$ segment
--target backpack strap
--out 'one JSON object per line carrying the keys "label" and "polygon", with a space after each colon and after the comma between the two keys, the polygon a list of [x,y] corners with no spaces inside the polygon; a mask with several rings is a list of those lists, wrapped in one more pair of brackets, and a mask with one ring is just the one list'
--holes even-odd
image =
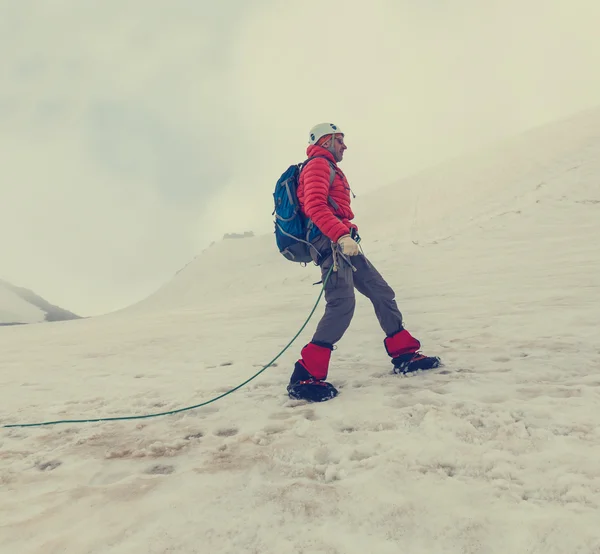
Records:
{"label": "backpack strap", "polygon": [[[330,161],[330,177],[329,186],[331,187],[333,183],[335,176],[336,172],[333,166]],[[328,196],[328,200],[332,207],[337,211],[339,207],[338,206],[331,196]]]}

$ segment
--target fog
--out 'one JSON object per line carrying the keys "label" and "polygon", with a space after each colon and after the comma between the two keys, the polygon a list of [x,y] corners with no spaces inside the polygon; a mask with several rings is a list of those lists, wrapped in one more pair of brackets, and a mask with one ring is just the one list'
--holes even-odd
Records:
{"label": "fog", "polygon": [[361,196],[435,163],[519,132],[600,104],[600,3],[596,0],[453,0],[342,2],[207,1],[75,0],[0,0],[0,251],[0,278],[32,289],[51,302],[84,316],[120,309],[147,296],[209,244],[230,232],[272,232],[272,193],[275,182],[288,165],[304,159],[309,127],[321,121],[333,121],[344,130],[348,149],[342,166],[356,195],[358,223]]}

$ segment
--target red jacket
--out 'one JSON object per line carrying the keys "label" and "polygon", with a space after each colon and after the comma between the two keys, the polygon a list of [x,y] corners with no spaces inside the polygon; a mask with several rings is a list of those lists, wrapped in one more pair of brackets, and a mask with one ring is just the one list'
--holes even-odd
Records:
{"label": "red jacket", "polygon": [[[299,182],[297,191],[299,204],[303,213],[312,220],[322,233],[335,243],[342,236],[349,233],[351,228],[357,229],[356,225],[350,222],[354,217],[350,204],[350,188],[346,177],[336,164],[335,159],[331,153],[323,147],[311,144],[307,149],[307,156],[324,156],[328,159],[320,158],[312,160],[303,168],[299,178]],[[332,162],[336,174],[330,188],[330,164],[328,160]],[[328,202],[328,197],[332,198],[338,208],[335,208]]]}

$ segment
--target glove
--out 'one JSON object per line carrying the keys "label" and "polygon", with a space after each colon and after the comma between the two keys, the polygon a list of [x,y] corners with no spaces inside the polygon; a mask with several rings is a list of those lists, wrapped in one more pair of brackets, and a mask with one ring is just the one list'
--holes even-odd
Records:
{"label": "glove", "polygon": [[343,254],[350,256],[355,256],[359,254],[359,247],[357,242],[348,234],[343,236],[338,239],[337,243],[340,247]]}

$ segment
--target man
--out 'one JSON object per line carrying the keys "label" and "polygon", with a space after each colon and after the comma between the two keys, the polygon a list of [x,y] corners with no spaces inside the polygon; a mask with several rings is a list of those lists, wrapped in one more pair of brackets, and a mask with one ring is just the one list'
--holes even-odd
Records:
{"label": "man", "polygon": [[[301,171],[297,192],[301,210],[322,233],[315,239],[311,248],[313,260],[319,265],[324,280],[333,264],[334,268],[325,286],[326,308],[311,341],[301,349],[301,358],[297,361],[287,389],[291,398],[313,401],[326,401],[338,395],[335,387],[326,381],[333,346],[340,340],[349,326],[355,309],[355,289],[370,299],[382,329],[385,334],[384,347],[391,358],[395,373],[404,373],[438,367],[441,359],[419,354],[420,342],[404,329],[402,315],[397,306],[394,292],[371,263],[361,252],[358,243],[358,227],[351,221],[354,217],[350,204],[350,187],[344,174],[338,166],[347,147],[344,141],[344,133],[333,123],[321,123],[312,128],[309,135],[308,157],[319,156],[307,162]],[[330,182],[332,170],[335,176]]]}

